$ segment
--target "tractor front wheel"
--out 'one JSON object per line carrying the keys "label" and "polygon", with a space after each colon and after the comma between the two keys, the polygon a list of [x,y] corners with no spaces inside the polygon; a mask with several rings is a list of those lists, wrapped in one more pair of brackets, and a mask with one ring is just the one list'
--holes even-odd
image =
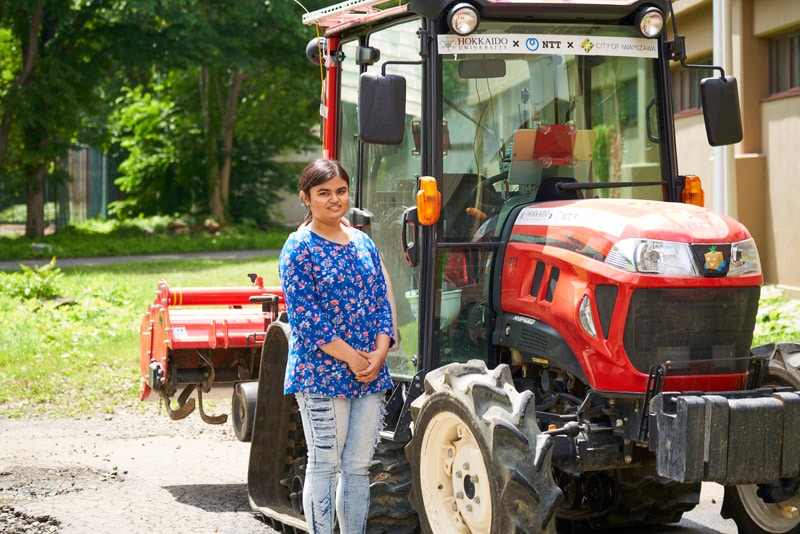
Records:
{"label": "tractor front wheel", "polygon": [[540,433],[535,418],[535,405],[531,392],[516,392],[508,367],[504,364],[489,372],[482,361],[475,360],[465,364],[451,364],[428,373],[424,393],[412,404],[413,438],[405,449],[412,468],[411,503],[418,512],[423,531],[436,534],[463,533],[522,532],[537,533],[554,531],[554,513],[563,496],[553,480],[550,463],[551,447],[550,437]]}
{"label": "tractor front wheel", "polygon": [[[766,503],[757,495],[758,485],[726,486],[722,510],[723,517],[734,519],[741,534],[800,534],[800,496],[797,495],[781,503]],[[790,343],[783,343],[775,345],[767,366],[763,386],[768,387],[789,386],[796,391],[800,390],[800,344]]]}

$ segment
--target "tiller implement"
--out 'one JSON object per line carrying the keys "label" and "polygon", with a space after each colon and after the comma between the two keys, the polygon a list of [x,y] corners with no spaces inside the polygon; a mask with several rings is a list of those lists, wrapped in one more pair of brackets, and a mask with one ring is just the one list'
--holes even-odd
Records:
{"label": "tiller implement", "polygon": [[[162,398],[171,419],[183,419],[195,409],[195,400],[189,397],[196,390],[200,415],[207,424],[221,424],[227,422],[227,415],[209,415],[203,409],[203,394],[215,390],[233,388],[233,404],[234,428],[239,439],[247,441],[251,429],[262,346],[267,328],[285,309],[281,287],[264,287],[262,278],[250,273],[251,287],[170,288],[165,280],[159,281],[154,302],[149,307],[142,320],[140,331],[140,368],[142,379],[139,398],[144,401],[154,392]],[[179,391],[176,408],[171,400]]]}

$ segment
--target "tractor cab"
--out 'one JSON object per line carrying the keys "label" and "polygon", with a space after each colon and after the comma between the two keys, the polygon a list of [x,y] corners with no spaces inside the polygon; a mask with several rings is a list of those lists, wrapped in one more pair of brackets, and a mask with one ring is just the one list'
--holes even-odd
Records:
{"label": "tractor cab", "polygon": [[[480,358],[492,366],[498,362],[491,341],[499,291],[492,292],[491,270],[510,215],[521,206],[550,201],[598,198],[679,201],[700,186],[677,173],[669,76],[669,59],[681,58],[682,40],[667,40],[668,3],[617,0],[598,7],[596,2],[549,2],[534,9],[526,3],[483,1],[455,4],[415,1],[379,10],[375,2],[349,1],[304,16],[304,23],[324,27],[324,36],[309,43],[309,56],[325,74],[322,111],[323,154],[339,159],[355,178],[353,203],[359,210],[353,221],[368,230],[380,249],[393,286],[399,342],[389,360],[394,375],[409,377],[449,362]],[[716,140],[727,143],[718,117],[739,117],[736,103],[706,120]],[[716,89],[736,83],[728,77],[709,80]],[[430,194],[423,194],[421,177],[431,177]],[[435,207],[416,207],[421,198],[431,198]],[[435,216],[424,215],[421,210],[435,210]]]}

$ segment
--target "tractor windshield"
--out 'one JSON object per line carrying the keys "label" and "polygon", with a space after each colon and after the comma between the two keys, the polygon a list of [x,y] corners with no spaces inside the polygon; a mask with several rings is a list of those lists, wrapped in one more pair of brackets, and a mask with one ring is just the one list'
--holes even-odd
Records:
{"label": "tractor windshield", "polygon": [[[573,181],[584,184],[611,184],[604,188],[558,190],[570,197],[609,197],[662,199],[662,174],[654,74],[658,48],[657,41],[638,38],[633,28],[619,26],[528,24],[490,22],[482,24],[478,32],[470,36],[440,35],[437,42],[442,61],[444,176],[441,184],[444,203],[464,191],[475,190],[479,198],[464,199],[481,212],[496,212],[509,197],[524,195],[533,200],[550,200],[554,182]],[[444,231],[445,238],[459,240],[474,235],[474,229],[453,219]],[[450,212],[458,217],[462,208]]]}

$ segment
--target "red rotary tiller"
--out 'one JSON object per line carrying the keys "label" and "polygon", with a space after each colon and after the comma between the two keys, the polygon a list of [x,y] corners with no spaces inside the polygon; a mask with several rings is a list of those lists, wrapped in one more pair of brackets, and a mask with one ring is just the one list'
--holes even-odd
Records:
{"label": "red rotary tiller", "polygon": [[[187,417],[195,408],[195,400],[188,397],[196,390],[200,414],[204,421],[211,424],[221,424],[227,421],[227,415],[208,415],[203,408],[203,393],[208,393],[213,389],[234,388],[233,401],[234,428],[239,438],[243,439],[248,434],[253,415],[255,391],[259,374],[261,351],[267,328],[285,309],[281,287],[264,287],[262,278],[250,273],[251,287],[170,288],[165,280],[159,281],[155,299],[143,317],[140,330],[140,363],[141,381],[140,400],[146,400],[152,392],[158,393],[163,400],[171,419],[178,420]],[[171,399],[182,388],[177,400],[178,408],[173,408]]]}

